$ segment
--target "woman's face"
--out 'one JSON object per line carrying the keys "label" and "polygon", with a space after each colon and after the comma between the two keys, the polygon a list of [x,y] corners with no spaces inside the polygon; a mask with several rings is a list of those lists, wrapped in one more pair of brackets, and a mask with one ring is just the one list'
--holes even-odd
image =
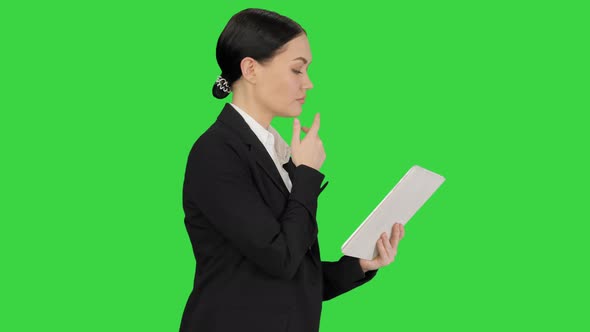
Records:
{"label": "woman's face", "polygon": [[284,50],[280,53],[276,54],[270,61],[262,65],[257,68],[257,75],[256,86],[254,90],[255,97],[261,105],[269,111],[275,116],[288,117],[298,117],[302,110],[302,105],[306,96],[306,92],[313,87],[308,75],[308,67],[312,60],[307,35],[303,34],[284,45]]}

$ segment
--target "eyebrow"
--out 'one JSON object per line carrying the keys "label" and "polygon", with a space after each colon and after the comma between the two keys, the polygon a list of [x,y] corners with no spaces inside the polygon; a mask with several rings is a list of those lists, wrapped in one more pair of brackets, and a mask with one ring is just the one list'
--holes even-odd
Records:
{"label": "eyebrow", "polygon": [[298,57],[294,59],[291,61],[299,60],[303,61],[304,64],[307,64],[308,62],[308,60],[303,57]]}

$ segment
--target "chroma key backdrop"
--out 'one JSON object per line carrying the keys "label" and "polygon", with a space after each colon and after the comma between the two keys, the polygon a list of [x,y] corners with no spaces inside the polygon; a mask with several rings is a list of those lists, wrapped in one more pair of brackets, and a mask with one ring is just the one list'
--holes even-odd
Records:
{"label": "chroma key backdrop", "polygon": [[[0,5],[0,173],[1,331],[176,331],[193,282],[195,262],[183,221],[182,186],[187,156],[194,141],[213,123],[227,100],[216,100],[211,94],[212,84],[220,73],[215,57],[216,40],[232,14],[249,7],[269,9],[292,18],[306,28],[314,61],[308,71],[315,88],[309,91],[299,120],[309,127],[316,112],[321,112],[321,136],[327,156],[321,171],[330,183],[319,197],[317,220],[323,261],[339,259],[341,245],[412,165],[419,165],[444,176],[446,181],[408,223],[394,263],[381,269],[372,281],[323,304],[321,331],[589,331],[589,180],[589,9],[586,1],[236,1],[60,1],[4,2]],[[276,118],[272,124],[290,144],[292,118]]]}

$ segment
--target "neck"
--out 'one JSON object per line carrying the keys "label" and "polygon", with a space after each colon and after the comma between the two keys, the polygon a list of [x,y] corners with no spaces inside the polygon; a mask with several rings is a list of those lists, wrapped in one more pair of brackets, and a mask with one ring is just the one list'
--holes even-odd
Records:
{"label": "neck", "polygon": [[246,99],[241,97],[237,95],[232,95],[232,103],[237,106],[249,115],[263,127],[268,130],[268,129],[273,118],[272,114],[265,113],[260,105],[255,102],[252,98]]}

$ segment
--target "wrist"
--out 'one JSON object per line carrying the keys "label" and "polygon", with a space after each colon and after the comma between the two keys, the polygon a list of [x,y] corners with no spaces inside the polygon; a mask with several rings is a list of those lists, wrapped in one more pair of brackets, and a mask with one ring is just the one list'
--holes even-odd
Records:
{"label": "wrist", "polygon": [[359,264],[364,274],[365,273],[370,270],[364,265],[362,260],[359,257]]}

